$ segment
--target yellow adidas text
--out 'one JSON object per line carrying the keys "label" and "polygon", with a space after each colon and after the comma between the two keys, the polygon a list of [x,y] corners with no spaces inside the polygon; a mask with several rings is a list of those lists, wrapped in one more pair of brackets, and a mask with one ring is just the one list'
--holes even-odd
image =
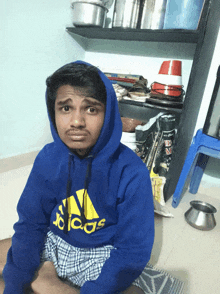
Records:
{"label": "yellow adidas text", "polygon": [[[90,234],[97,230],[102,228],[103,227],[104,227],[106,219],[103,219],[99,221],[89,222],[82,226],[81,220],[79,217],[71,216],[70,216],[68,220],[68,231],[70,231],[72,229],[79,229],[83,230],[88,234]],[[60,229],[60,230],[64,230],[64,220],[61,214],[60,213],[56,213],[56,221],[55,221],[52,223]]]}

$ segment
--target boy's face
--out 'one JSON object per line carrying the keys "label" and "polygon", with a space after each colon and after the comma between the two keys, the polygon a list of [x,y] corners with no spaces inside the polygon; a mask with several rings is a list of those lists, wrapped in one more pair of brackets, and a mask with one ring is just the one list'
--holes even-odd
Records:
{"label": "boy's face", "polygon": [[100,134],[100,132],[104,122],[105,112],[105,105],[97,100],[93,98],[85,96],[78,89],[73,87],[69,85],[64,85],[58,88],[55,104],[55,120],[58,133],[61,139],[70,149],[74,149],[80,156],[84,156],[88,152],[90,148],[94,146]]}

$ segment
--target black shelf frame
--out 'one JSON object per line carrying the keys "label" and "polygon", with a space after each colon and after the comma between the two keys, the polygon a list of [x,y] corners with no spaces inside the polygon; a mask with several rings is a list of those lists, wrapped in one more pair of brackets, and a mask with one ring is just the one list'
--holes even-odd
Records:
{"label": "black shelf frame", "polygon": [[158,42],[165,42],[190,43],[194,44],[198,42],[199,36],[199,30],[193,30],[171,29],[162,30],[140,29],[116,28],[111,28],[89,27],[86,26],[82,27],[67,27],[66,29],[69,33],[74,34],[90,39],[103,39],[110,40],[131,41],[135,41]]}
{"label": "black shelf frame", "polygon": [[167,105],[162,105],[152,104],[147,102],[143,102],[121,99],[123,100],[118,101],[119,109],[121,116],[134,118],[140,120],[144,122],[147,122],[151,117],[155,116],[159,113],[161,112],[166,113],[170,113],[175,114],[179,118],[182,112],[182,107],[180,108],[175,107],[171,107]]}

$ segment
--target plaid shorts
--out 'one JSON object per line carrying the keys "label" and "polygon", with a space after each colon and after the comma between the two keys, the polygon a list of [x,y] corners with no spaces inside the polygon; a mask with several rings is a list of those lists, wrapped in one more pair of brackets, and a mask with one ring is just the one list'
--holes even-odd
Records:
{"label": "plaid shorts", "polygon": [[[47,261],[51,261],[54,265],[59,278],[65,281],[69,282],[74,286],[78,287],[82,287],[86,281],[95,280],[99,277],[103,266],[105,262],[110,256],[111,250],[116,250],[113,246],[109,245],[104,246],[96,248],[78,248],[71,245],[58,236],[53,233],[54,232],[49,231],[46,240],[43,252],[42,251],[41,262]],[[137,282],[133,282],[134,285],[139,286]]]}
{"label": "plaid shorts", "polygon": [[58,275],[61,279],[66,280],[77,286],[82,287],[85,282],[91,280],[96,280],[98,277],[105,262],[110,256],[111,250],[115,250],[113,246],[109,245],[97,248],[78,248],[73,246],[69,244],[61,238],[50,231],[49,230],[46,240],[44,249],[42,254],[41,261],[50,261],[54,264],[56,271]]}
{"label": "plaid shorts", "polygon": [[[86,281],[95,280],[99,277],[102,268],[105,262],[110,256],[111,250],[117,250],[113,246],[109,245],[97,248],[78,248],[71,245],[58,236],[49,231],[46,238],[45,245],[41,258],[41,262],[48,261],[53,262],[57,273],[60,279],[78,288],[82,287]],[[148,263],[142,273],[132,284],[142,289],[145,294],[149,293],[152,294],[183,294],[183,283],[167,273],[157,269]]]}

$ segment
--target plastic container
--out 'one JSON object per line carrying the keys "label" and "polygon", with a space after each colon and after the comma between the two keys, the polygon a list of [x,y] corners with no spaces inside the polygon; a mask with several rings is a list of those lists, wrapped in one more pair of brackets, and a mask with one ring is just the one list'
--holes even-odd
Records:
{"label": "plastic container", "polygon": [[158,74],[156,80],[152,85],[151,93],[154,94],[163,94],[168,95],[174,97],[178,97],[181,95],[182,91],[182,62],[178,60],[171,60],[167,61],[164,61],[162,64]]}
{"label": "plastic container", "polygon": [[165,14],[164,25],[164,29],[184,29],[195,30],[197,29],[201,13],[204,1],[205,0],[168,0]]}

